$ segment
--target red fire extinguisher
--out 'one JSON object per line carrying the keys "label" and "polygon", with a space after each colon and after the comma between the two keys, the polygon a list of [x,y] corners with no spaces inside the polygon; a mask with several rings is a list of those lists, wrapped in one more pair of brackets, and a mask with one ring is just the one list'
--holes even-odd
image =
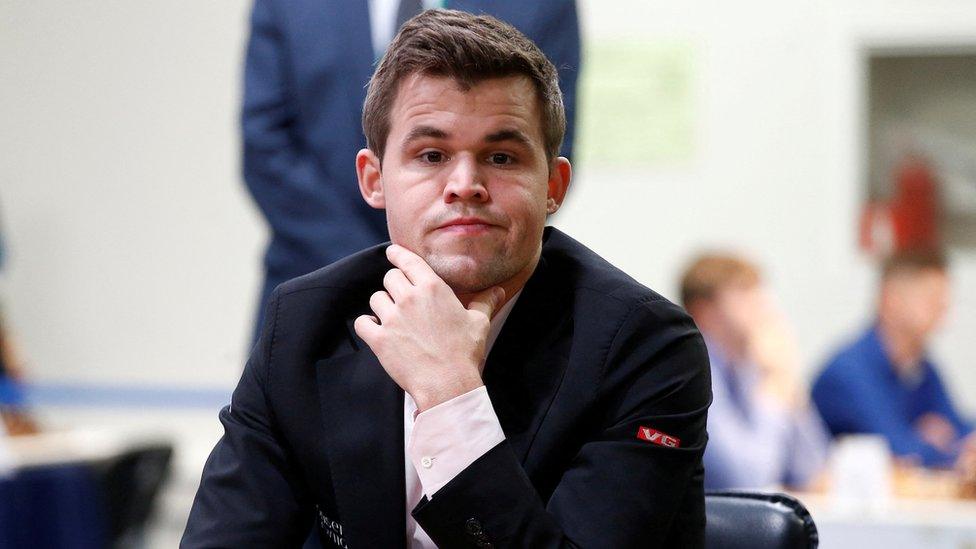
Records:
{"label": "red fire extinguisher", "polygon": [[867,204],[862,218],[860,240],[863,249],[873,253],[886,254],[902,250],[934,249],[941,246],[939,192],[939,185],[928,162],[917,156],[909,156],[896,171],[894,191],[889,202],[875,202]]}

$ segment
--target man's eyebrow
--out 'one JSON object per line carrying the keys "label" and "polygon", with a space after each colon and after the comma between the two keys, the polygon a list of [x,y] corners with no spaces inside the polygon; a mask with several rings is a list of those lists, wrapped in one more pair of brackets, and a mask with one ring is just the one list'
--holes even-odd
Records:
{"label": "man's eyebrow", "polygon": [[450,136],[444,131],[434,127],[425,125],[421,125],[411,129],[406,136],[403,141],[404,146],[416,140],[423,138],[445,139]]}
{"label": "man's eyebrow", "polygon": [[525,133],[517,129],[505,129],[490,134],[485,137],[484,141],[488,143],[495,143],[507,141],[514,141],[526,145],[531,145],[531,141]]}

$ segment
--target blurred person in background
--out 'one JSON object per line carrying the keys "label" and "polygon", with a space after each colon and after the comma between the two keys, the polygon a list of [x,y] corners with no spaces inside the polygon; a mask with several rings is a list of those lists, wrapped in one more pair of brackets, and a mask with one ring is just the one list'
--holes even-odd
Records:
{"label": "blurred person in background", "polygon": [[[14,349],[6,324],[2,306],[2,295],[0,295],[0,421],[0,434],[18,435],[35,433],[38,429],[26,408],[22,385],[22,372],[21,363]],[[4,272],[5,256],[3,243],[0,237],[0,281]]]}
{"label": "blurred person in background", "polygon": [[21,369],[11,346],[10,339],[6,331],[1,312],[0,315],[0,418],[2,422],[0,433],[4,432],[9,435],[15,435],[30,434],[36,432],[36,425],[27,410],[23,393]]}
{"label": "blurred person in background", "polygon": [[814,384],[813,398],[833,435],[864,433],[880,434],[886,438],[894,454],[927,467],[958,467],[973,474],[973,463],[976,458],[976,440],[972,424],[962,418],[953,405],[927,352],[929,340],[944,318],[949,302],[950,286],[945,256],[939,251],[906,251],[893,254],[883,263],[876,320],[856,341],[844,348],[831,359]]}
{"label": "blurred person in background", "polygon": [[713,399],[708,420],[709,440],[704,457],[706,489],[770,487],[777,485],[805,489],[816,479],[825,462],[829,441],[822,422],[808,401],[807,392],[797,378],[798,360],[794,342],[785,320],[777,310],[763,283],[758,267],[743,258],[725,253],[708,253],[696,257],[684,272],[681,282],[681,299],[705,338],[711,365]]}
{"label": "blurred person in background", "polygon": [[383,212],[369,208],[361,199],[356,179],[347,164],[365,144],[360,119],[368,82],[377,61],[402,23],[426,8],[438,7],[492,15],[515,26],[536,43],[558,69],[567,117],[567,132],[560,154],[571,159],[574,130],[576,86],[580,60],[580,40],[575,0],[367,0],[255,0],[251,17],[251,32],[246,57],[242,119],[243,143],[243,175],[249,190],[268,223],[272,234],[264,258],[265,273],[253,339],[257,338],[267,297],[281,282],[310,272],[350,254],[388,239]]}

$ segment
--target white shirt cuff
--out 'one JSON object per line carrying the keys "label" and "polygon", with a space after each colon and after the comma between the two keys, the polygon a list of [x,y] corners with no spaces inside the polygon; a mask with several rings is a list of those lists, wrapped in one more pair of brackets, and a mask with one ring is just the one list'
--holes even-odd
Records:
{"label": "white shirt cuff", "polygon": [[493,408],[485,386],[481,386],[422,412],[416,416],[408,448],[408,453],[420,480],[424,493],[429,498],[472,463],[502,441],[505,437]]}

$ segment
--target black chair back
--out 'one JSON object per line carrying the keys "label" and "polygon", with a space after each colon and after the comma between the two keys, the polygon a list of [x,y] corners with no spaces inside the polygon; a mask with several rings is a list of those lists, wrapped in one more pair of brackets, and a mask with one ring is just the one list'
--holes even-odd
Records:
{"label": "black chair back", "polygon": [[817,529],[812,517],[805,507],[797,499],[785,494],[736,491],[708,491],[706,495],[706,548],[711,549],[751,549],[761,547],[765,549],[815,549],[819,542]]}
{"label": "black chair back", "polygon": [[153,444],[136,448],[95,466],[95,473],[101,487],[108,520],[108,533],[113,547],[128,547],[141,545],[144,530],[153,509],[155,501],[169,473],[173,450],[170,444]]}

